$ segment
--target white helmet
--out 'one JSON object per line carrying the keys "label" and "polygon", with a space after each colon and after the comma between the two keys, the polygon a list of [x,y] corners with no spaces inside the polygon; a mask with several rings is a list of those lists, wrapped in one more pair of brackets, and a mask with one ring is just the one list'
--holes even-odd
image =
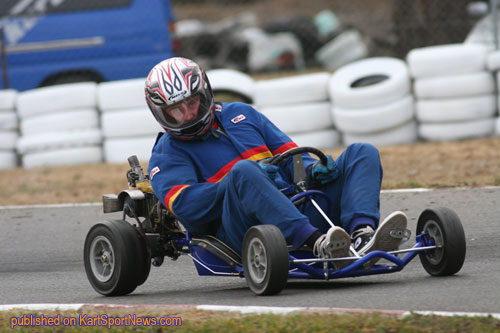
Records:
{"label": "white helmet", "polygon": [[[145,93],[146,101],[155,118],[164,129],[171,135],[179,139],[190,140],[198,138],[206,132],[212,126],[214,119],[213,110],[214,106],[213,93],[206,73],[194,61],[179,57],[174,57],[163,61],[152,68],[145,83]],[[185,108],[194,108],[189,116],[186,116]]]}

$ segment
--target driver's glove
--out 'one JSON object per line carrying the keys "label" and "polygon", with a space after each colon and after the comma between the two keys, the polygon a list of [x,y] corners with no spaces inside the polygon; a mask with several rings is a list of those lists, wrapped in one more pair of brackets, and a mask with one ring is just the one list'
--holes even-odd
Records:
{"label": "driver's glove", "polygon": [[312,167],[311,173],[312,179],[322,184],[326,184],[331,182],[335,180],[339,177],[340,171],[332,157],[333,156],[327,155],[327,162],[326,166],[320,163],[320,161],[314,163]]}
{"label": "driver's glove", "polygon": [[258,163],[261,168],[267,175],[270,179],[274,181],[279,170],[279,166],[270,164],[269,165],[267,161],[270,159],[267,159],[263,160],[258,162]]}

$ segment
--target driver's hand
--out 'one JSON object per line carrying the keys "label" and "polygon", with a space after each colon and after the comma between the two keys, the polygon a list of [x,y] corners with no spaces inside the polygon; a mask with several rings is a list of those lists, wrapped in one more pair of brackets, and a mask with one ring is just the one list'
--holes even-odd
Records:
{"label": "driver's hand", "polygon": [[334,181],[339,177],[340,171],[336,164],[331,155],[327,155],[327,164],[326,166],[320,163],[320,161],[316,162],[313,164],[311,173],[312,179],[322,184],[326,184]]}
{"label": "driver's hand", "polygon": [[268,164],[268,162],[266,162],[270,159],[266,159],[264,160],[258,162],[258,163],[261,168],[266,174],[270,179],[275,180],[277,174],[279,170],[279,166],[275,165]]}

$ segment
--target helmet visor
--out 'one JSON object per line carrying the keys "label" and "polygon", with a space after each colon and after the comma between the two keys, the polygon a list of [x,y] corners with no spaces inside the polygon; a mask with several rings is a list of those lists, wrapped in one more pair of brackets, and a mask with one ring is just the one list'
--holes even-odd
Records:
{"label": "helmet visor", "polygon": [[164,122],[169,128],[176,129],[186,128],[196,123],[205,116],[209,108],[203,105],[207,101],[198,94],[195,94],[178,103],[172,105],[161,107],[161,112],[160,116]]}

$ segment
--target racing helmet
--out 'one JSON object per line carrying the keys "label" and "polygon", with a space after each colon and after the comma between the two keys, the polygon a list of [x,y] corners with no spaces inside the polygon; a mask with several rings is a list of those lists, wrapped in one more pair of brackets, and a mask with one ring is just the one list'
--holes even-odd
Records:
{"label": "racing helmet", "polygon": [[214,120],[214,102],[213,93],[207,75],[197,63],[189,59],[178,57],[174,57],[165,60],[154,66],[148,75],[145,84],[145,96],[148,106],[158,123],[173,137],[183,140],[190,140],[197,139],[210,129]]}

